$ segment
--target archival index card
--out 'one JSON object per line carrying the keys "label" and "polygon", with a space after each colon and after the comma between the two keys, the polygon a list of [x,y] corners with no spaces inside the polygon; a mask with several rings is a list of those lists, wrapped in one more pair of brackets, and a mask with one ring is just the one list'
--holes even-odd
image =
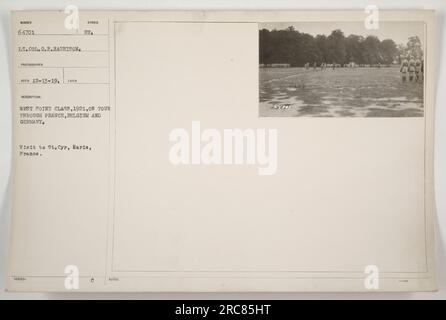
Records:
{"label": "archival index card", "polygon": [[434,13],[430,11],[379,11],[379,28],[367,28],[363,11],[162,12],[50,11],[18,11],[12,13],[13,120],[14,124],[13,216],[8,289],[16,291],[258,291],[428,291],[436,289],[433,231],[433,126],[435,78]]}

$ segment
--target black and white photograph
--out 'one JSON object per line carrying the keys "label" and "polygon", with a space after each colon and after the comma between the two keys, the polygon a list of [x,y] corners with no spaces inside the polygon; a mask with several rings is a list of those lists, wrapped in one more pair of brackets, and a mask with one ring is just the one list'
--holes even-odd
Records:
{"label": "black and white photograph", "polygon": [[259,117],[422,117],[424,113],[424,22],[390,22],[386,21],[379,24],[377,29],[368,30],[362,22],[337,22],[259,23]]}

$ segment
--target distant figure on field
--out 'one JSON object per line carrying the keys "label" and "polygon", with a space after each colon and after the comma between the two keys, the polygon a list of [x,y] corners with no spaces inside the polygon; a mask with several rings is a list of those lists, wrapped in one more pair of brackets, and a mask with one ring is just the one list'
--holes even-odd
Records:
{"label": "distant figure on field", "polygon": [[414,81],[415,77],[415,70],[416,72],[415,62],[414,58],[411,56],[409,62],[409,80],[410,82]]}
{"label": "distant figure on field", "polygon": [[401,65],[400,71],[402,75],[402,82],[406,82],[407,78],[407,76],[409,65],[409,61],[405,58],[404,58]]}
{"label": "distant figure on field", "polygon": [[422,79],[422,63],[420,59],[416,59],[415,62],[415,81],[417,82]]}

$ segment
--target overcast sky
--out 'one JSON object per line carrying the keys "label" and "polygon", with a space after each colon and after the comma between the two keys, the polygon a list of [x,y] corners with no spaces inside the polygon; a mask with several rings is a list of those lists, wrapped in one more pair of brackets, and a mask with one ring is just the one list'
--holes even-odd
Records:
{"label": "overcast sky", "polygon": [[279,30],[284,29],[292,25],[298,31],[308,33],[314,36],[320,34],[329,35],[333,30],[338,29],[342,30],[346,36],[353,34],[364,36],[373,35],[377,36],[380,40],[389,39],[393,39],[398,44],[407,44],[408,37],[417,35],[424,45],[424,22],[380,22],[378,30],[367,30],[365,27],[363,22],[299,22],[297,23],[260,23],[258,28],[271,30],[275,29]]}

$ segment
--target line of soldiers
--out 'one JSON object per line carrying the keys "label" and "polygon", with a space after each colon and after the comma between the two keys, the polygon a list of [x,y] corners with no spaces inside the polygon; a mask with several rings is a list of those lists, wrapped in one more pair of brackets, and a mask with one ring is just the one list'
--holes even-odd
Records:
{"label": "line of soldiers", "polygon": [[[328,68],[330,68],[334,70],[335,68],[339,68],[343,67],[341,64],[334,63],[332,64],[328,64],[324,62],[322,63],[318,66],[317,62],[314,62],[313,65],[313,70],[318,70],[316,69],[320,68],[320,70],[324,70]],[[308,61],[304,66],[306,70],[309,70],[310,68],[310,64]],[[344,67],[345,67],[350,67],[350,64],[345,64]]]}
{"label": "line of soldiers", "polygon": [[415,82],[422,81],[422,78],[424,70],[423,62],[419,59],[418,58],[416,59],[412,56],[403,59],[401,65],[400,71],[402,75],[402,82],[406,82],[408,78],[409,82]]}
{"label": "line of soldiers", "polygon": [[[313,70],[318,70],[320,67],[320,70],[330,69],[343,68],[351,68],[351,69],[359,67],[380,68],[382,67],[381,63],[373,64],[357,64],[353,62],[352,62],[341,64],[333,62],[332,64],[328,64],[324,62],[320,63],[320,65],[318,65],[316,61],[313,64]],[[306,70],[309,70],[311,67],[309,62],[306,62],[304,66]]]}
{"label": "line of soldiers", "polygon": [[[423,77],[424,69],[424,65],[422,60],[418,58],[415,59],[413,56],[408,56],[403,59],[401,64],[400,71],[402,75],[402,82],[417,82],[422,81]],[[321,63],[320,68],[322,70],[329,68],[336,69],[334,68],[342,67],[342,65],[334,63],[332,64]],[[351,63],[343,65],[344,67],[355,68],[357,64]],[[304,66],[306,70],[310,70],[310,63],[306,62]],[[313,64],[313,70],[317,70],[318,66],[315,61]],[[378,63],[377,65],[374,65],[374,67],[380,68],[382,64]]]}

